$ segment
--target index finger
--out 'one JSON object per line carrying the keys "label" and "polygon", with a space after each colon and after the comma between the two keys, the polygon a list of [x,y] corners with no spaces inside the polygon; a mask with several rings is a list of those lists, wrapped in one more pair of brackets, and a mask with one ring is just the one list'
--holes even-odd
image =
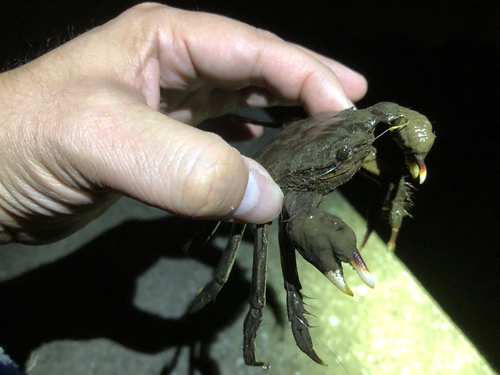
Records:
{"label": "index finger", "polygon": [[[227,18],[211,14],[186,12],[181,20],[177,21],[176,26],[184,37],[182,43],[191,61],[193,71],[220,87],[228,89],[238,89],[248,86],[256,86],[265,88],[285,101],[301,103],[309,114],[331,110],[341,110],[352,106],[352,103],[346,95],[341,83],[333,70],[313,56],[300,48],[279,38],[273,34]],[[180,51],[178,44],[174,49]],[[363,78],[358,75],[361,82]]]}
{"label": "index finger", "polygon": [[347,96],[351,101],[356,102],[363,98],[367,91],[368,83],[364,76],[353,70],[347,66],[335,60],[308,49],[299,45],[295,45],[300,49],[309,54],[329,68],[333,71],[340,81]]}
{"label": "index finger", "polygon": [[[298,47],[279,38],[273,34],[225,17],[206,13],[185,11],[156,4],[135,6],[114,20],[127,30],[121,44],[107,48],[109,56],[117,56],[115,70],[122,78],[124,70],[132,70],[128,77],[135,77],[135,82],[127,81],[141,90],[150,106],[155,107],[159,97],[157,86],[159,80],[161,87],[192,93],[202,87],[218,87],[230,90],[237,90],[250,86],[263,87],[286,103],[301,103],[309,114],[331,110],[340,110],[353,106],[332,69],[313,55]],[[365,87],[366,83],[363,77],[353,71],[348,77],[355,87]],[[352,99],[356,99],[361,95],[354,95]]]}

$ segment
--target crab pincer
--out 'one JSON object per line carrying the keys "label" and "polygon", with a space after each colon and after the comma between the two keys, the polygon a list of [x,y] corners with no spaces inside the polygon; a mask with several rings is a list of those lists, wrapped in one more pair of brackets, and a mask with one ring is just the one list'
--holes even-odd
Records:
{"label": "crab pincer", "polygon": [[432,125],[427,117],[416,111],[398,105],[390,102],[381,102],[367,109],[378,117],[379,121],[388,123],[390,126],[391,136],[404,153],[407,167],[409,171],[414,179],[419,178],[420,185],[426,180],[427,172],[426,166],[424,160],[434,143],[436,137],[432,129]]}
{"label": "crab pincer", "polygon": [[[348,263],[354,268],[362,280],[367,285],[371,288],[374,288],[374,282],[369,270],[356,247],[356,237],[352,229],[339,218],[323,211],[319,211],[315,213],[302,213],[290,218],[287,224],[287,231],[295,247],[302,257],[317,268],[323,274],[338,288],[344,293],[348,295],[353,296],[352,292],[344,280],[341,262]],[[319,229],[323,227],[329,228],[327,232]]]}

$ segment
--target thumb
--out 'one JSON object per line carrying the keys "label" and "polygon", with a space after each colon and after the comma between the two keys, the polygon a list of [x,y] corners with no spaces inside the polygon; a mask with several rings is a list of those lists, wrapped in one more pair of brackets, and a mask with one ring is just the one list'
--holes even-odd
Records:
{"label": "thumb", "polygon": [[[91,184],[106,189],[111,189],[150,205],[181,216],[204,219],[234,220],[255,223],[262,223],[272,220],[279,214],[283,195],[279,187],[260,164],[243,156],[216,134],[203,131],[176,121],[143,105],[132,104],[127,111],[114,111],[112,116],[86,116],[86,132],[77,132],[82,138],[63,143],[62,147],[74,148],[75,142],[83,152],[77,153],[64,149],[61,155],[73,155],[69,163],[76,167]],[[97,118],[97,121],[88,122],[88,118]]]}

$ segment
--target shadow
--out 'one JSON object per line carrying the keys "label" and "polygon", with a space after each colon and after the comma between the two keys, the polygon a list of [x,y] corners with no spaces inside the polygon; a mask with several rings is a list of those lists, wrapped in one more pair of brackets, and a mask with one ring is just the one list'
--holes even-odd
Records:
{"label": "shadow", "polygon": [[[160,257],[174,258],[185,258],[183,247],[204,223],[173,217],[149,221],[129,221],[107,232],[66,257],[0,284],[0,319],[3,323],[0,344],[18,364],[25,364],[32,351],[45,343],[57,340],[86,340],[98,338],[107,338],[133,350],[143,353],[156,353],[172,347],[191,347],[190,367],[195,368],[203,374],[219,374],[217,363],[209,357],[209,347],[216,335],[237,318],[247,306],[250,284],[244,277],[244,272],[235,261],[231,276],[215,302],[194,315],[186,314],[176,319],[168,319],[137,309],[133,304],[137,278],[157,262]],[[211,267],[216,267],[222,251],[207,243],[202,250],[191,253],[189,257]],[[274,294],[268,293],[268,304],[279,323],[283,325],[282,310]],[[162,373],[167,375],[176,365],[175,357]],[[227,226],[220,230],[229,234]]]}

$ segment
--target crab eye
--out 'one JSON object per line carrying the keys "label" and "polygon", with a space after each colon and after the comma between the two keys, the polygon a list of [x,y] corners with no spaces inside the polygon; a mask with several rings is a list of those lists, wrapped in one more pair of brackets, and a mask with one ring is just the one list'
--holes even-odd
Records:
{"label": "crab eye", "polygon": [[337,152],[335,156],[338,162],[341,162],[346,160],[350,158],[351,154],[351,148],[347,146],[342,146]]}

